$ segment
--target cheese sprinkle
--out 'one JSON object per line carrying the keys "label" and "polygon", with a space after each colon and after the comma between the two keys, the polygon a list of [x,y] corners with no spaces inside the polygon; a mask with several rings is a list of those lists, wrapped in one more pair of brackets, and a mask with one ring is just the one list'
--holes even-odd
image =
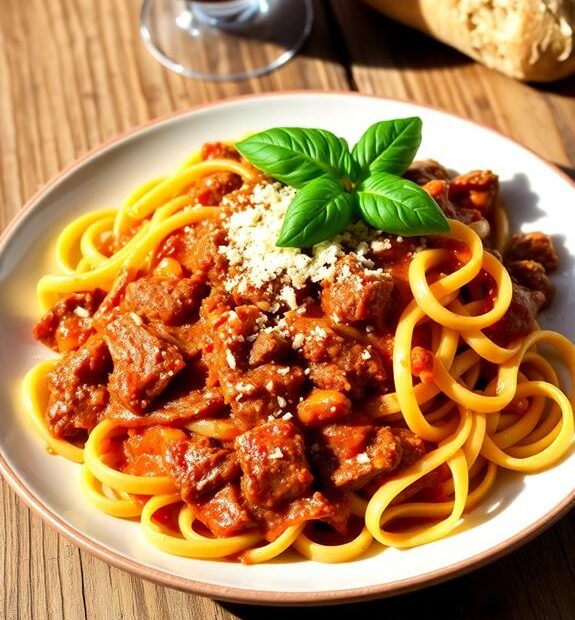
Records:
{"label": "cheese sprinkle", "polygon": [[230,272],[224,284],[226,290],[244,295],[255,289],[263,290],[274,283],[278,299],[291,309],[297,308],[296,292],[309,283],[318,283],[333,276],[337,259],[346,254],[353,254],[364,268],[372,273],[384,273],[380,270],[371,270],[373,263],[366,255],[371,249],[381,248],[380,232],[369,228],[362,222],[354,223],[342,234],[329,241],[317,244],[307,251],[297,248],[278,247],[274,244],[279,236],[285,214],[289,205],[296,195],[297,190],[277,182],[264,182],[255,186],[251,194],[247,198],[245,208],[233,212],[223,223],[227,236],[227,245],[220,245],[218,251],[228,260]]}

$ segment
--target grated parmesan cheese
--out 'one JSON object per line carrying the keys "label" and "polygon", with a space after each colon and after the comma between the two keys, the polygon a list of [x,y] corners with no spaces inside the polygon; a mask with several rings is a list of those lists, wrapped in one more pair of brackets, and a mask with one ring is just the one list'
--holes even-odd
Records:
{"label": "grated parmesan cheese", "polygon": [[311,334],[315,336],[318,340],[322,340],[326,338],[327,338],[327,332],[321,326],[317,325],[311,330]]}
{"label": "grated parmesan cheese", "polygon": [[298,350],[303,346],[305,338],[303,334],[299,333],[294,336],[292,343],[292,347],[294,350]]}
{"label": "grated parmesan cheese", "polygon": [[[271,284],[277,285],[274,289],[280,300],[291,309],[298,308],[296,292],[310,282],[318,283],[333,276],[337,259],[346,254],[352,254],[367,272],[379,275],[383,273],[381,269],[374,269],[374,263],[368,256],[369,252],[391,245],[388,238],[381,240],[381,232],[370,228],[360,221],[349,226],[347,230],[333,239],[319,243],[306,252],[298,248],[280,248],[275,245],[283,223],[283,219],[289,205],[297,193],[296,189],[274,182],[262,182],[254,187],[245,207],[235,211],[222,222],[227,235],[227,244],[218,247],[218,252],[227,259],[230,269],[224,287],[230,292],[245,294],[254,289],[264,289]],[[277,312],[280,308],[276,301],[273,312]]]}
{"label": "grated parmesan cheese", "polygon": [[[135,324],[139,326],[143,325],[143,321],[142,319],[139,315],[134,312],[129,312],[130,316]],[[158,348],[157,353],[160,353],[160,351]]]}
{"label": "grated parmesan cheese", "polygon": [[385,238],[383,239],[378,239],[371,242],[371,249],[377,253],[385,251],[391,249],[391,242],[389,238]]}
{"label": "grated parmesan cheese", "polygon": [[[237,392],[241,394],[249,394],[253,393],[256,389],[256,386],[253,384],[242,382],[241,381],[237,383],[235,387]],[[235,362],[235,357],[234,360]]]}
{"label": "grated parmesan cheese", "polygon": [[297,308],[297,303],[295,291],[293,287],[289,286],[284,286],[280,292],[280,296],[287,304],[290,309],[294,309]]}
{"label": "grated parmesan cheese", "polygon": [[74,314],[79,317],[82,318],[88,318],[90,315],[89,311],[85,308],[81,306],[79,306],[74,309]]}
{"label": "grated parmesan cheese", "polygon": [[230,350],[226,348],[226,360],[228,364],[228,365],[231,369],[235,369],[236,367],[236,360],[234,356]]}
{"label": "grated parmesan cheese", "polygon": [[283,458],[283,453],[279,447],[276,447],[273,451],[268,454],[268,458],[274,460]]}

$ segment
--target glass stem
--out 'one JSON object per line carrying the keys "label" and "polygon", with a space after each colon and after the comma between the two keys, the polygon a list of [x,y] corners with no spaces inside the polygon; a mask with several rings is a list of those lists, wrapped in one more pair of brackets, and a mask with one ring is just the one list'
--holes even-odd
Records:
{"label": "glass stem", "polygon": [[245,23],[251,20],[253,16],[261,10],[261,0],[231,0],[216,2],[198,2],[190,0],[187,2],[189,10],[193,17],[202,23],[215,27],[223,27],[236,25],[240,23]]}

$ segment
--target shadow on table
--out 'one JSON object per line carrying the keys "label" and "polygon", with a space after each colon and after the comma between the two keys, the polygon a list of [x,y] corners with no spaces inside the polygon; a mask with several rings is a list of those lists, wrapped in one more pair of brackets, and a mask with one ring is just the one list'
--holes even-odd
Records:
{"label": "shadow on table", "polygon": [[523,173],[516,173],[511,180],[500,181],[500,194],[505,204],[510,205],[520,205],[520,209],[514,214],[517,221],[513,221],[513,212],[509,213],[511,220],[511,228],[514,230],[518,229],[520,223],[526,223],[536,221],[546,213],[539,203],[539,198],[538,194],[532,191],[529,179],[527,175]]}
{"label": "shadow on table", "polygon": [[558,164],[555,164],[560,170],[568,176],[569,176],[571,180],[575,181],[575,168],[570,167]]}
{"label": "shadow on table", "polygon": [[471,59],[453,49],[418,31],[400,24],[386,17],[357,0],[333,0],[324,3],[316,0],[314,25],[309,40],[299,53],[304,56],[340,63],[349,69],[352,64],[367,67],[389,67],[411,69],[428,69],[432,67],[441,67],[446,68],[473,63]]}
{"label": "shadow on table", "polygon": [[[553,527],[528,544],[508,556],[451,581],[410,593],[384,599],[361,603],[340,605],[336,608],[320,607],[261,607],[227,603],[219,603],[232,617],[245,620],[316,620],[323,615],[341,613],[342,617],[369,618],[384,618],[388,620],[407,620],[413,618],[420,620],[489,620],[535,620],[539,618],[553,618],[557,620],[573,620],[572,611],[575,607],[575,591],[572,586],[575,575],[575,566],[566,551],[571,545],[575,545],[575,511],[572,511]],[[548,589],[552,583],[554,595]]]}
{"label": "shadow on table", "polygon": [[538,85],[539,89],[544,92],[571,98],[575,97],[575,74],[558,81],[545,84]]}

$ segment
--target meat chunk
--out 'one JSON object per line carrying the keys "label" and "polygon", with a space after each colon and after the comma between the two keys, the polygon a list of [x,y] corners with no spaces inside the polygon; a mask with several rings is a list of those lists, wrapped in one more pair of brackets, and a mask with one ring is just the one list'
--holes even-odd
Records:
{"label": "meat chunk", "polygon": [[[432,180],[425,183],[422,187],[437,203],[448,218],[455,219],[472,226],[482,239],[487,238],[490,232],[490,224],[486,218],[491,214],[495,204],[497,192],[497,184],[496,182],[493,195],[487,191],[482,193],[464,189],[456,184],[465,177],[455,178],[452,183],[444,180]],[[481,172],[473,172],[469,175],[471,187],[481,187],[479,180],[474,186],[473,179],[487,173]],[[453,190],[452,185],[457,188]],[[489,201],[493,201],[492,205]]]}
{"label": "meat chunk", "polygon": [[404,469],[408,467],[425,455],[427,452],[427,447],[423,439],[408,429],[398,428],[393,428],[392,431],[395,438],[400,442],[402,450],[402,455],[400,467]]}
{"label": "meat chunk", "polygon": [[444,213],[448,218],[456,218],[456,211],[448,196],[448,183],[443,180],[430,180],[422,185],[422,188],[431,196],[440,207]]}
{"label": "meat chunk", "polygon": [[344,350],[342,358],[336,363],[310,363],[309,367],[310,371],[309,377],[315,386],[320,389],[337,391],[347,393],[353,399],[363,398],[367,389],[371,387],[379,387],[386,390],[386,374],[384,369],[374,358],[364,359],[363,354],[365,349],[359,345],[355,345]]}
{"label": "meat chunk", "polygon": [[480,209],[469,206],[470,202],[467,201],[461,204],[455,203],[450,200],[448,183],[444,181],[431,181],[422,186],[437,203],[448,218],[455,219],[471,226],[479,235],[483,239],[487,238],[490,232],[490,225]]}
{"label": "meat chunk", "polygon": [[107,294],[94,315],[93,319],[96,330],[100,331],[104,329],[106,325],[119,316],[121,312],[121,304],[124,298],[128,284],[137,278],[137,271],[134,269],[123,269],[116,278],[110,290]]}
{"label": "meat chunk", "polygon": [[371,346],[359,343],[353,338],[337,333],[325,320],[301,316],[296,313],[290,313],[287,317],[288,328],[293,338],[293,348],[297,350],[309,364],[309,377],[317,388],[330,390],[348,393],[351,398],[362,398],[369,387],[385,391],[387,374],[381,357]]}
{"label": "meat chunk", "polygon": [[225,405],[222,393],[217,387],[210,389],[199,389],[190,391],[186,394],[169,400],[156,408],[152,408],[143,415],[134,412],[126,408],[116,397],[110,404],[106,412],[107,417],[121,421],[125,427],[139,427],[151,424],[172,424],[176,422],[181,423],[191,420],[217,416],[224,410]]}
{"label": "meat chunk", "polygon": [[164,475],[168,474],[165,458],[167,449],[171,443],[187,439],[183,430],[162,426],[149,426],[141,429],[129,429],[127,438],[122,443],[123,452],[122,471],[130,474],[147,476],[154,475]]}
{"label": "meat chunk", "polygon": [[235,379],[228,379],[222,386],[226,401],[230,405],[232,412],[232,417],[241,428],[249,429],[267,420],[270,415],[280,415],[284,412],[294,412],[305,380],[305,376],[301,368],[294,366],[290,367],[271,364],[265,364],[258,367],[236,375]]}
{"label": "meat chunk", "polygon": [[555,291],[555,287],[547,275],[544,267],[539,262],[532,260],[519,260],[510,262],[506,266],[508,271],[513,280],[519,284],[533,291],[539,291],[544,295],[545,299],[541,307],[542,310],[548,307],[551,303],[554,297]]}
{"label": "meat chunk", "polygon": [[106,327],[105,335],[115,368],[110,378],[110,391],[128,408],[136,412],[142,412],[147,409],[152,401],[163,392],[172,379],[185,365],[182,357],[175,346],[167,343],[148,331],[141,321],[130,315],[122,315]]}
{"label": "meat chunk", "polygon": [[212,317],[217,317],[229,311],[233,308],[233,300],[230,294],[222,288],[217,287],[213,287],[208,295],[202,302],[200,309],[200,317],[207,322]]}
{"label": "meat chunk", "polygon": [[403,176],[419,185],[424,185],[430,181],[439,180],[448,181],[451,176],[446,168],[433,159],[429,159],[425,160],[419,160],[413,162]]}
{"label": "meat chunk", "polygon": [[535,318],[543,305],[545,300],[544,294],[539,291],[532,291],[518,284],[513,283],[513,290],[511,303],[507,311],[501,319],[493,325],[485,329],[485,334],[501,346],[507,346],[517,340],[531,333],[535,327]]}
{"label": "meat chunk", "polygon": [[353,399],[363,398],[369,387],[385,391],[387,387],[386,382],[387,374],[379,355],[371,347],[356,343],[345,341],[338,356],[331,361],[309,363],[309,377],[317,388],[328,390],[334,390],[346,393]]}
{"label": "meat chunk", "polygon": [[273,510],[266,509],[251,504],[250,509],[256,517],[265,536],[270,541],[276,539],[287,527],[299,524],[306,521],[323,521],[339,532],[345,533],[348,520],[351,513],[351,502],[349,493],[338,493],[331,492],[327,495],[316,490],[311,496],[295,499],[279,509]]}
{"label": "meat chunk", "polygon": [[345,343],[344,337],[336,332],[325,319],[312,317],[301,316],[293,312],[285,316],[292,341],[292,348],[297,351],[307,362],[325,362],[334,361],[340,356]]}
{"label": "meat chunk", "polygon": [[157,261],[167,258],[174,259],[189,274],[198,275],[202,274],[215,284],[220,283],[227,273],[227,260],[218,250],[219,246],[225,243],[225,233],[222,228],[209,221],[209,227],[203,223],[185,227],[169,235],[159,249],[157,256]]}
{"label": "meat chunk", "polygon": [[457,176],[450,181],[449,186],[449,198],[456,208],[456,210],[467,209],[478,210],[482,216],[489,217],[493,211],[497,202],[499,189],[499,177],[489,170],[475,170],[468,173]]}
{"label": "meat chunk", "polygon": [[207,318],[211,339],[210,345],[206,349],[206,361],[212,374],[218,377],[223,385],[223,380],[228,375],[230,370],[238,372],[245,370],[249,367],[250,341],[253,337],[266,322],[267,318],[256,305],[246,305],[237,307],[232,310],[221,313],[217,310],[213,313],[209,314]]}
{"label": "meat chunk", "polygon": [[408,269],[415,252],[420,245],[427,242],[418,237],[403,238],[392,235],[382,235],[371,244],[372,250],[372,257],[376,267],[382,268],[390,274],[395,283],[395,287],[392,296],[394,303],[404,295],[403,289],[407,288]]}
{"label": "meat chunk", "polygon": [[328,281],[324,282],[321,297],[322,308],[327,315],[334,316],[339,320],[351,324],[363,321],[378,325],[384,319],[394,285],[393,279],[384,271],[367,269],[358,263],[358,259],[351,255],[347,255],[337,261],[333,275]]}
{"label": "meat chunk", "polygon": [[202,236],[193,244],[189,248],[181,260],[182,264],[192,273],[197,274],[203,274],[214,284],[220,283],[225,277],[227,273],[227,261],[223,255],[219,253],[219,246],[225,243],[225,234],[223,230],[217,229],[206,233]]}
{"label": "meat chunk", "polygon": [[233,159],[239,161],[240,155],[238,151],[231,145],[218,141],[216,142],[205,143],[201,148],[200,157],[202,161],[213,159]]}
{"label": "meat chunk", "polygon": [[179,325],[168,325],[158,322],[148,325],[147,329],[159,338],[175,346],[185,359],[189,360],[197,357],[201,352],[205,342],[205,324],[202,320],[194,323]]}
{"label": "meat chunk", "polygon": [[393,471],[400,463],[402,455],[402,442],[395,436],[390,428],[351,421],[343,424],[329,424],[318,430],[312,437],[311,458],[325,483],[342,490],[358,490],[376,476]]}
{"label": "meat chunk", "polygon": [[413,376],[420,378],[422,382],[427,383],[431,382],[432,378],[434,359],[434,355],[430,350],[420,346],[414,346],[411,351],[410,356]]}
{"label": "meat chunk", "polygon": [[266,508],[276,509],[285,503],[309,495],[313,479],[305,456],[303,438],[294,425],[290,421],[278,420],[262,424],[236,438],[235,445],[243,474],[241,482],[243,495],[249,503]]}
{"label": "meat chunk", "polygon": [[66,352],[77,348],[88,340],[95,332],[93,325],[92,316],[96,311],[105,296],[105,291],[98,289],[92,291],[73,293],[58,301],[40,320],[34,327],[34,337],[52,349],[59,352]]}
{"label": "meat chunk", "polygon": [[74,439],[86,434],[98,423],[108,403],[108,391],[106,386],[111,366],[110,356],[105,342],[99,338],[92,338],[77,350],[66,354],[49,374],[48,381],[50,397],[47,409],[47,419],[54,436],[58,438]]}
{"label": "meat chunk", "polygon": [[260,332],[257,336],[252,344],[249,359],[250,366],[257,366],[272,362],[284,362],[292,349],[286,339],[276,332]]}
{"label": "meat chunk", "polygon": [[126,311],[132,311],[146,318],[150,321],[158,321],[167,325],[180,325],[195,318],[206,289],[204,279],[197,276],[189,278],[161,277],[154,276],[146,278],[141,278],[129,284],[126,289],[124,304]]}
{"label": "meat chunk", "polygon": [[211,341],[206,343],[204,350],[204,359],[208,365],[211,384],[219,384],[222,388],[226,402],[232,408],[232,415],[242,428],[248,429],[265,420],[271,413],[279,413],[281,409],[287,410],[296,404],[304,379],[303,371],[297,366],[281,366],[269,363],[253,368],[249,368],[250,340],[265,324],[267,317],[254,305],[245,305],[220,315],[216,314],[208,316],[211,333]]}
{"label": "meat chunk", "polygon": [[[372,478],[362,489],[362,493],[368,497],[372,495],[391,477],[410,466],[425,455],[428,451],[428,447],[423,439],[408,429],[398,428],[392,428],[391,430],[395,439],[398,443],[400,447],[401,459],[396,468],[390,471],[381,473]],[[408,494],[404,494],[406,498],[417,492],[427,485],[427,480],[424,484],[419,482],[410,486],[410,490]],[[433,477],[433,481],[437,480]]]}
{"label": "meat chunk", "polygon": [[229,482],[236,480],[240,473],[239,465],[234,450],[221,447],[216,440],[198,435],[194,435],[191,439],[177,441],[170,444],[166,454],[166,461],[169,473],[179,490],[183,500],[189,503],[200,501],[209,496]]}
{"label": "meat chunk", "polygon": [[549,236],[541,232],[533,232],[529,233],[520,233],[514,234],[506,251],[504,257],[505,262],[528,260],[535,261],[541,264],[547,272],[556,269],[559,263],[559,260],[552,241]]}
{"label": "meat chunk", "polygon": [[257,527],[257,523],[243,505],[241,494],[239,488],[236,484],[228,484],[222,488],[209,500],[198,507],[197,518],[208,527],[215,536],[223,538],[238,534]]}
{"label": "meat chunk", "polygon": [[206,206],[216,206],[220,204],[224,196],[242,186],[242,178],[237,174],[231,172],[223,171],[221,172],[214,172],[203,177],[195,184],[191,192],[192,197],[200,204]]}

